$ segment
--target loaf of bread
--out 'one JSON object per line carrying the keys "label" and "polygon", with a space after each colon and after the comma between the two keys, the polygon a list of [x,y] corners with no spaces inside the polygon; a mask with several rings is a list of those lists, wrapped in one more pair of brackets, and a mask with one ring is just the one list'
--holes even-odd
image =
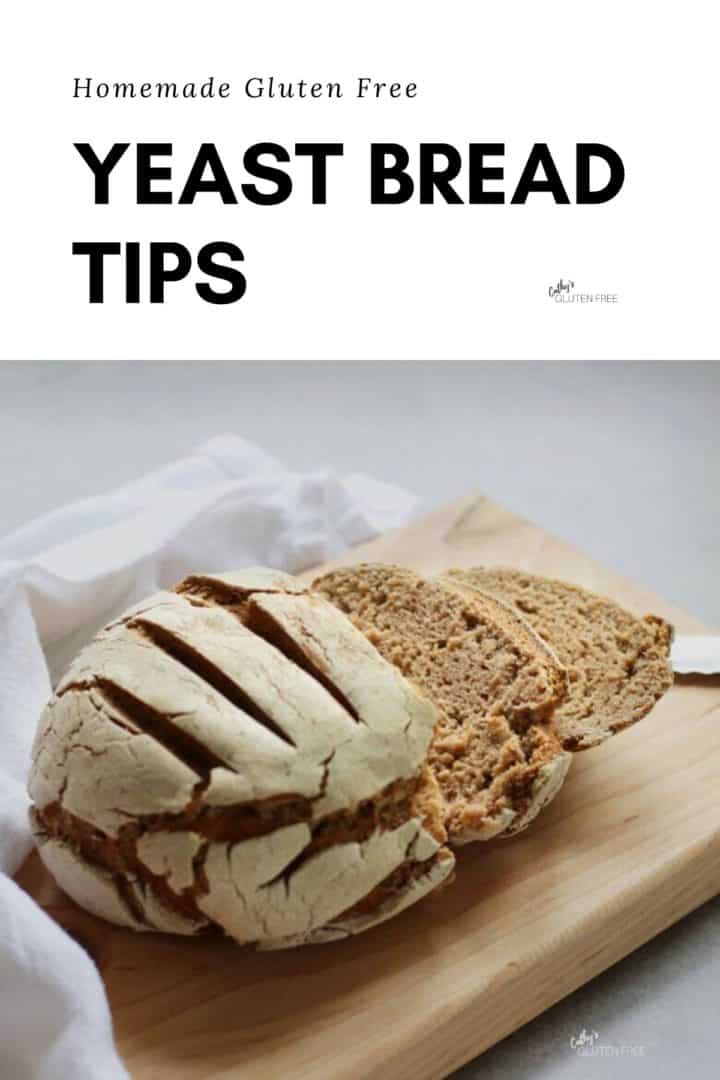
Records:
{"label": "loaf of bread", "polygon": [[552,713],[566,692],[566,674],[555,654],[513,609],[490,596],[472,596],[456,585],[428,580],[405,568],[365,563],[321,576],[313,588],[330,600],[362,630],[381,653],[433,700],[440,715],[428,758],[446,804],[446,827],[452,845],[514,833],[525,827],[561,787],[572,757],[564,750],[553,726]]}
{"label": "loaf of bread", "polygon": [[35,742],[30,784],[33,826],[41,858],[69,896],[93,913],[134,929],[189,934],[219,928],[239,942],[270,948],[330,940],[366,929],[399,912],[449,879],[455,858],[444,844],[443,803],[426,759],[436,719],[434,707],[368,641],[338,609],[288,575],[260,569],[232,575],[196,577],[135,607],[99,634],[70,667],[44,715]]}
{"label": "loaf of bread", "polygon": [[574,585],[512,569],[476,568],[468,570],[454,570],[441,577],[444,581],[471,590],[473,595],[498,599],[512,606],[556,654],[568,672],[568,693],[555,712],[555,723],[565,750],[581,750],[594,746],[646,715],[674,681],[669,656],[673,629],[657,616],[636,617],[613,602]]}

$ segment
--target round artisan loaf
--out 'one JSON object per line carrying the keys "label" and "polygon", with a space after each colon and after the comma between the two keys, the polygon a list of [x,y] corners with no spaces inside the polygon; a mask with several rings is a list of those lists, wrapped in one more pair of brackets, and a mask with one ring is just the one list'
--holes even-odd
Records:
{"label": "round artisan loaf", "polygon": [[391,663],[429,695],[438,708],[439,720],[428,758],[446,804],[445,822],[450,842],[455,845],[515,833],[526,827],[560,789],[572,757],[563,750],[553,725],[552,712],[565,693],[565,672],[553,653],[514,611],[494,598],[469,596],[461,587],[425,579],[412,571],[392,565],[364,564],[327,573],[316,581],[313,587],[339,607]]}
{"label": "round artisan loaf", "polygon": [[658,616],[637,617],[610,600],[575,585],[514,569],[477,567],[466,570],[452,570],[442,577],[444,581],[474,591],[476,595],[491,596],[511,605],[553,650],[568,670],[569,692],[555,712],[555,721],[564,748],[575,751],[591,748],[644,717],[674,682],[669,656],[673,628]]}
{"label": "round artisan loaf", "polygon": [[449,877],[455,860],[444,844],[442,799],[425,761],[436,718],[434,709],[336,608],[289,576],[258,568],[233,575],[188,578],[175,592],[161,593],[139,605],[102,631],[74,661],[46,710],[35,741],[29,787],[34,831],[41,857],[64,891],[91,912],[131,928],[190,934],[218,927],[239,942],[270,948],[330,940],[366,929],[407,907]]}

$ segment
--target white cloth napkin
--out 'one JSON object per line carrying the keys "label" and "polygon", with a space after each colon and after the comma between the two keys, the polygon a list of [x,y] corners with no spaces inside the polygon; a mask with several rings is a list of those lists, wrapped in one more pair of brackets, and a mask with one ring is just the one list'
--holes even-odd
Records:
{"label": "white cloth napkin", "polygon": [[290,470],[238,436],[216,437],[187,456],[105,495],[87,499],[52,512],[0,540],[0,952],[0,1076],[5,1080],[113,1080],[128,1077],[113,1047],[109,1012],[101,980],[90,958],[10,879],[31,848],[25,788],[32,737],[52,682],[94,631],[130,604],[197,571],[218,571],[260,564],[294,572],[326,560],[347,548],[406,522],[417,509],[417,500],[406,492],[363,475],[340,475],[331,469],[303,475]]}

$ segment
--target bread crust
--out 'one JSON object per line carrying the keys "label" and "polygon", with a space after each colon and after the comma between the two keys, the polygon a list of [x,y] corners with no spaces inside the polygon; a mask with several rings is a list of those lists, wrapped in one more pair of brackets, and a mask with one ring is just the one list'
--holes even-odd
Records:
{"label": "bread crust", "polygon": [[[41,857],[67,893],[94,913],[135,929],[193,933],[218,927],[238,941],[276,947],[358,932],[402,909],[449,877],[453,867],[425,759],[435,722],[435,710],[339,611],[290,576],[262,568],[229,575],[197,576],[138,605],[100,633],[71,666],[45,712],[35,742],[29,789],[34,805],[32,819]],[[378,892],[378,909],[343,917],[389,880],[399,883],[393,896]]]}

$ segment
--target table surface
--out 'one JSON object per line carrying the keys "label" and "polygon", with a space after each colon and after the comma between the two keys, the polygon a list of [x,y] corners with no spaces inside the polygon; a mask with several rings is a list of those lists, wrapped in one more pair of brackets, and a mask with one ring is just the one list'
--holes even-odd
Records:
{"label": "table surface", "polygon": [[[233,430],[301,469],[332,465],[346,471],[365,471],[415,490],[430,508],[477,489],[716,626],[720,621],[720,364],[339,364],[177,365],[132,363],[108,365],[0,364],[0,534],[70,499],[97,493],[177,456],[211,435]],[[461,1070],[457,1077],[585,1079],[589,1075],[636,1079],[717,1076],[717,986],[720,979],[720,900],[711,902]],[[584,1029],[598,1031],[603,1046],[642,1046],[642,1056],[579,1057],[569,1042]]]}

